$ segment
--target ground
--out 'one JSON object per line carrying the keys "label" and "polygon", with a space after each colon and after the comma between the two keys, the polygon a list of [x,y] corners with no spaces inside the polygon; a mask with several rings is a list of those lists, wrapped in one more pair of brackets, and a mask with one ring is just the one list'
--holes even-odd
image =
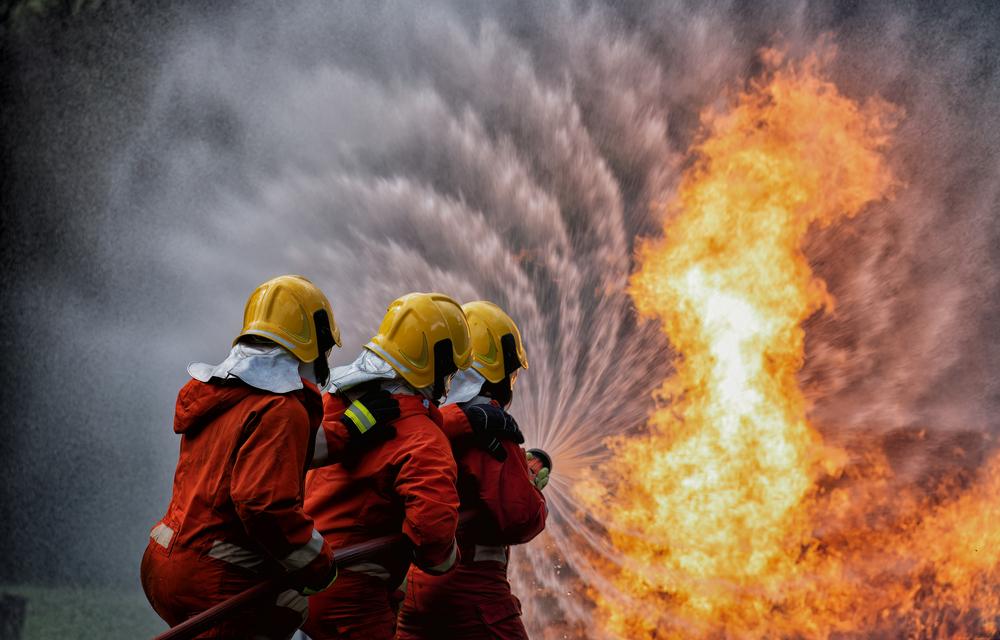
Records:
{"label": "ground", "polygon": [[28,605],[22,640],[67,640],[101,638],[106,640],[151,638],[166,629],[166,625],[159,619],[149,606],[141,591],[127,592],[104,589],[62,587],[55,588],[25,585],[11,586],[0,586],[0,594],[10,594],[27,598]]}

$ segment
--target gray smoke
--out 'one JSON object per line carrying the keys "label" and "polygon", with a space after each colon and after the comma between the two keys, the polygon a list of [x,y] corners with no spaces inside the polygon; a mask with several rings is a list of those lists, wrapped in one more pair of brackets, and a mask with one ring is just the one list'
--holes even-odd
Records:
{"label": "gray smoke", "polygon": [[[815,403],[814,420],[830,440],[847,443],[859,434],[904,434],[924,429],[950,443],[957,437],[980,456],[986,434],[999,434],[1000,385],[990,367],[1000,353],[996,319],[1000,242],[997,11],[989,2],[944,10],[820,3],[633,3],[305,3],[128,13],[102,45],[106,57],[64,64],[57,54],[33,64],[22,56],[16,83],[28,89],[12,126],[21,164],[5,247],[5,297],[18,312],[4,322],[14,364],[5,365],[4,413],[8,423],[4,580],[66,583],[102,581],[137,589],[137,569],[148,529],[167,505],[178,440],[170,430],[173,400],[189,360],[220,361],[239,326],[243,302],[256,284],[279,273],[303,273],[327,291],[345,338],[335,362],[351,361],[392,299],[411,290],[442,291],[463,301],[486,298],[503,305],[522,326],[532,368],[519,382],[514,411],[530,441],[555,453],[557,470],[549,495],[555,511],[548,537],[523,551],[516,581],[531,631],[588,634],[586,595],[565,590],[566,574],[602,584],[568,543],[582,535],[601,545],[565,498],[575,477],[604,456],[603,438],[641,429],[655,389],[668,371],[671,352],[656,327],[639,324],[625,290],[636,238],[658,233],[661,212],[683,170],[702,108],[724,101],[760,69],[759,48],[778,44],[800,57],[828,34],[840,52],[830,72],[843,91],[859,100],[878,94],[906,111],[890,157],[905,185],[894,200],[813,237],[806,252],[838,301],[837,312],[809,320],[809,359],[802,379]],[[62,149],[73,157],[68,169],[45,171]],[[919,470],[932,448],[920,448],[903,462]]]}

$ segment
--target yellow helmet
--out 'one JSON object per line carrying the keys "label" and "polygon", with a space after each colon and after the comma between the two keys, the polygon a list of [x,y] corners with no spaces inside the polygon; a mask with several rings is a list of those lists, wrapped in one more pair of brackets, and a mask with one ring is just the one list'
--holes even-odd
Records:
{"label": "yellow helmet", "polygon": [[245,309],[243,327],[234,344],[245,336],[258,336],[272,341],[287,349],[299,360],[306,363],[315,361],[335,345],[341,346],[340,334],[329,302],[321,290],[303,276],[293,275],[283,275],[270,280],[257,287],[248,299]]}
{"label": "yellow helmet", "polygon": [[410,293],[399,298],[390,304],[377,333],[365,347],[386,361],[413,387],[420,389],[439,383],[442,378],[471,365],[471,354],[469,328],[465,315],[457,302],[448,296],[437,293]]}
{"label": "yellow helmet", "polygon": [[519,330],[513,320],[497,305],[486,301],[475,301],[464,304],[462,308],[466,315],[470,328],[473,358],[472,367],[489,382],[498,383],[520,367],[528,369],[528,362]]}

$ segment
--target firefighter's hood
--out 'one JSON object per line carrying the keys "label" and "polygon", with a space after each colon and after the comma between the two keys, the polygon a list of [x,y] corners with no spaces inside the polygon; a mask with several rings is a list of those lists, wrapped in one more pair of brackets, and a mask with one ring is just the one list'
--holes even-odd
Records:
{"label": "firefighter's hood", "polygon": [[303,378],[315,383],[314,368],[311,363],[304,365],[287,350],[279,346],[261,345],[238,343],[231,349],[229,356],[220,364],[192,363],[186,369],[193,379],[208,383],[212,378],[222,380],[237,378],[252,387],[275,393],[286,393],[304,388]]}
{"label": "firefighter's hood", "polygon": [[451,386],[444,404],[459,404],[467,402],[478,396],[486,379],[471,367],[467,369],[458,371],[452,379]]}
{"label": "firefighter's hood", "polygon": [[331,372],[327,390],[332,393],[344,393],[357,386],[375,380],[392,380],[399,377],[395,370],[384,360],[374,353],[366,349],[362,349],[361,353],[351,364],[334,368]]}

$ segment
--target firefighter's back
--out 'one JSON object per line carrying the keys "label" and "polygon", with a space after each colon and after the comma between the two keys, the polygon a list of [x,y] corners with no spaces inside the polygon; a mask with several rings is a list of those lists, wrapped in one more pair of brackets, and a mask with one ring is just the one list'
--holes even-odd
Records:
{"label": "firefighter's back", "polygon": [[[330,589],[310,598],[310,619],[303,629],[315,640],[327,638],[391,638],[395,624],[393,597],[414,557],[432,567],[454,559],[457,550],[454,541],[458,503],[455,485],[456,469],[449,445],[439,427],[437,410],[419,395],[395,395],[402,415],[393,423],[397,436],[364,453],[350,466],[332,465],[311,471],[307,477],[305,506],[326,539],[334,549],[369,541],[380,536],[404,533],[410,542],[387,550],[363,563],[343,568],[338,579]],[[324,421],[339,420],[347,403],[340,396],[329,395],[325,400]]]}

